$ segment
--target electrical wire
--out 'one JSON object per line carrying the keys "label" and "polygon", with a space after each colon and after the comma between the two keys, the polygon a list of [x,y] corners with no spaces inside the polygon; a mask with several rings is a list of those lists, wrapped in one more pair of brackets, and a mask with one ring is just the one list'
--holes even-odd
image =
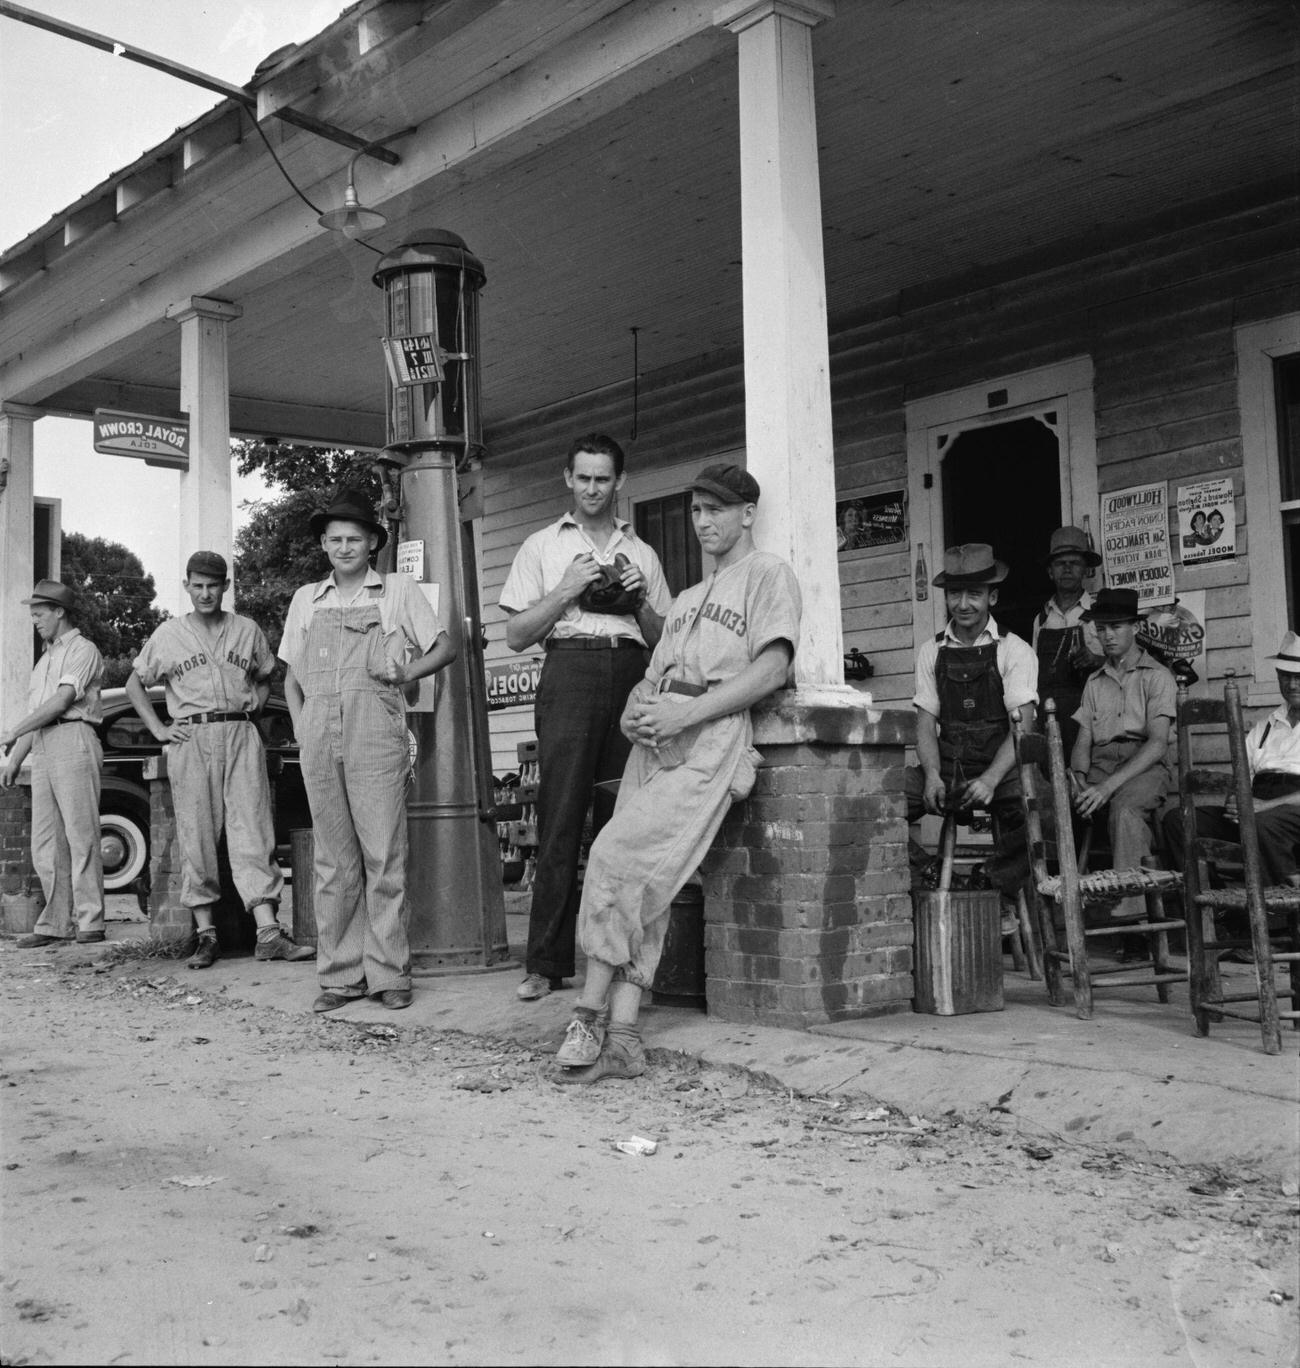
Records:
{"label": "electrical wire", "polygon": [[[324,211],[311,201],[295,182],[280,159],[261,125],[256,119],[251,119],[252,124],[261,138],[270,156],[286,182],[302,202],[319,218]],[[386,251],[360,239],[353,239],[359,245],[382,257]]]}

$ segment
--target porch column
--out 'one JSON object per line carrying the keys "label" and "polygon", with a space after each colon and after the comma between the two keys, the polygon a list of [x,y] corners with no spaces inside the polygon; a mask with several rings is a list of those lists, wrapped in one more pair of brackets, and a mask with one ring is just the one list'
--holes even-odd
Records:
{"label": "porch column", "polygon": [[26,713],[29,681],[33,662],[31,613],[20,601],[29,595],[34,582],[33,516],[34,476],[34,425],[42,410],[19,404],[6,402],[0,405],[0,520],[0,720],[17,721]]}
{"label": "porch column", "polygon": [[759,545],[791,561],[803,592],[803,627],[794,665],[796,685],[839,685],[843,683],[841,612],[835,528],[835,481],[819,175],[813,92],[812,27],[835,14],[834,0],[732,0],[715,11],[715,21],[737,35],[738,47],[747,466],[763,488],[756,530]]}
{"label": "porch column", "polygon": [[225,301],[196,296],[168,308],[167,317],[181,326],[181,409],[188,413],[190,426],[190,468],[180,476],[180,552],[182,564],[197,548],[218,551],[233,567],[233,525],[227,344],[227,322],[242,316],[242,307]]}

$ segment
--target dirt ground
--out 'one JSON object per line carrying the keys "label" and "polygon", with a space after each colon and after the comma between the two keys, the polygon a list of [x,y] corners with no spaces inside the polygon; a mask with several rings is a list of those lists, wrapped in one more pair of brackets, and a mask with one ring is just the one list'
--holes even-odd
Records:
{"label": "dirt ground", "polygon": [[[549,1081],[550,1059],[518,1046],[426,1029],[351,1024],[303,1013],[313,966],[266,965],[291,983],[285,1013],[233,1001],[172,960],[135,960],[105,971],[71,950],[22,952],[2,946],[3,1363],[599,1364],[1114,1365],[1277,1368],[1297,1363],[1297,1196],[1249,1172],[1177,1168],[1017,1130],[1004,1113],[907,1118],[878,1107],[780,1093],[759,1079],[654,1052],[648,1077],[570,1092]],[[630,1157],[615,1147],[635,1135],[658,1141],[654,1156]]]}

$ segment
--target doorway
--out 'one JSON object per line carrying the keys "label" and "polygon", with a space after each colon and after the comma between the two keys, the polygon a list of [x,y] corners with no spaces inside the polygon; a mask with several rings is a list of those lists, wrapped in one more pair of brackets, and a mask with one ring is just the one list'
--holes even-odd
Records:
{"label": "doorway", "polygon": [[1085,356],[910,402],[906,407],[914,649],[943,629],[946,619],[944,595],[928,583],[943,567],[943,547],[972,541],[989,543],[1010,569],[993,613],[1001,627],[1029,639],[1034,615],[1051,591],[1044,564],[1051,532],[1063,523],[1096,528],[1097,484],[1092,362]]}
{"label": "doorway", "polygon": [[[940,458],[945,547],[976,541],[991,543],[996,557],[1007,564],[1010,572],[1000,587],[994,616],[1000,627],[1030,640],[1033,619],[1048,590],[1042,563],[1049,533],[1061,524],[1060,447],[1052,422],[1057,415],[1050,413],[963,431],[942,444]],[[936,550],[933,574],[943,567],[940,553]]]}

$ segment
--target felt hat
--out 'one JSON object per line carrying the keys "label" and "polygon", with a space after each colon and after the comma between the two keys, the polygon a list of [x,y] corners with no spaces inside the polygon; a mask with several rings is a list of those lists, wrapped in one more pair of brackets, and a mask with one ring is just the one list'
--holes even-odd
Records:
{"label": "felt hat", "polygon": [[186,578],[198,574],[224,580],[229,578],[228,566],[225,558],[215,551],[201,550],[195,552],[189,557],[186,567]]}
{"label": "felt hat", "polygon": [[995,559],[991,545],[983,543],[969,543],[945,549],[943,570],[931,581],[935,587],[945,588],[976,587],[983,585],[993,586],[1003,581],[1009,572],[1007,564]]}
{"label": "felt hat", "polygon": [[1102,556],[1089,546],[1086,533],[1080,528],[1073,526],[1064,526],[1055,530],[1051,535],[1048,555],[1045,563],[1050,564],[1056,557],[1064,555],[1079,555],[1087,565],[1093,567],[1101,564]]}
{"label": "felt hat", "polygon": [[1097,593],[1090,608],[1081,614],[1081,621],[1100,623],[1117,623],[1142,620],[1144,614],[1139,610],[1139,591],[1128,589],[1104,588]]}
{"label": "felt hat", "polygon": [[760,496],[760,486],[756,479],[741,466],[730,463],[719,463],[705,467],[691,483],[691,488],[704,490],[713,494],[727,504],[756,503]]}
{"label": "felt hat", "polygon": [[1267,658],[1268,662],[1278,669],[1288,673],[1300,673],[1300,637],[1294,632],[1287,632],[1283,639],[1275,656]]}
{"label": "felt hat", "polygon": [[368,502],[356,495],[348,493],[335,497],[329,505],[316,511],[310,519],[310,530],[316,538],[323,534],[329,522],[333,520],[345,520],[365,526],[378,536],[377,550],[386,544],[388,537],[387,529],[375,519],[374,510]]}
{"label": "felt hat", "polygon": [[42,579],[35,585],[30,597],[20,601],[25,605],[40,603],[62,607],[69,613],[75,611],[76,601],[74,590],[62,582],[49,579]]}

